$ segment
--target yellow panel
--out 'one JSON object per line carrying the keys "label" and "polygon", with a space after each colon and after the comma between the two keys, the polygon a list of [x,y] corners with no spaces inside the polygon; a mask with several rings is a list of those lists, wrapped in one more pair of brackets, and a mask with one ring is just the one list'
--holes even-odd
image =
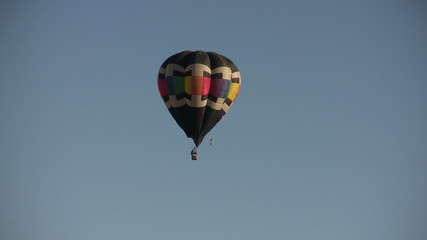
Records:
{"label": "yellow panel", "polygon": [[185,79],[185,92],[190,95],[191,95],[191,86],[192,76],[186,76]]}
{"label": "yellow panel", "polygon": [[240,86],[240,84],[236,83],[231,83],[230,86],[228,94],[228,96],[227,96],[230,100],[235,101],[235,99],[236,99],[239,92]]}

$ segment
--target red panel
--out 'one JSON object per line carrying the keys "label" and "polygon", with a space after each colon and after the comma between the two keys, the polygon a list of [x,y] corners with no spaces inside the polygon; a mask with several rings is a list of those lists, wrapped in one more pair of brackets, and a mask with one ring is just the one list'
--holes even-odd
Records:
{"label": "red panel", "polygon": [[211,78],[209,77],[203,77],[202,95],[208,95],[209,93],[211,81]]}
{"label": "red panel", "polygon": [[160,94],[163,97],[167,95],[167,93],[166,83],[165,79],[161,78],[159,78],[158,81],[158,86]]}

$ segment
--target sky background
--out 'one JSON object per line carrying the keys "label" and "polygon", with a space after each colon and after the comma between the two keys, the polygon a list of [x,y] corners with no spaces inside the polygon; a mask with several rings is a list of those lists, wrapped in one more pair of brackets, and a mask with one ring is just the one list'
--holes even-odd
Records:
{"label": "sky background", "polygon": [[[422,0],[292,1],[173,0],[155,1],[101,1],[85,0],[63,1],[25,1],[1,0],[0,9],[0,240],[66,240],[87,239],[208,240],[225,239],[236,240],[281,239],[304,240],[427,240],[427,2]],[[157,70],[167,57],[182,50],[200,50],[222,53],[235,62],[242,75],[242,88],[237,100],[225,117],[208,135],[199,149],[199,161],[190,161],[191,143],[169,114],[157,90]],[[212,146],[205,140],[215,138]]]}

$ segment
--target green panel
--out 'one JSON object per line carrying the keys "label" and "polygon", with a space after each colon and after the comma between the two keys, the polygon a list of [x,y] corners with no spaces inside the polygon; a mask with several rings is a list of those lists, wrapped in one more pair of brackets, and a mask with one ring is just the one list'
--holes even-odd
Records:
{"label": "green panel", "polygon": [[177,76],[173,76],[174,92],[176,95],[179,94],[183,93],[184,91],[184,77]]}

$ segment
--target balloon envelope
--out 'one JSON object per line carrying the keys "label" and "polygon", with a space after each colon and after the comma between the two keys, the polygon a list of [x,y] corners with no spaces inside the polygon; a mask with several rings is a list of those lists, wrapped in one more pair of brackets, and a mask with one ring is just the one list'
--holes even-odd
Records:
{"label": "balloon envelope", "polygon": [[224,116],[236,99],[240,91],[241,81],[240,73],[234,63],[229,59],[215,52],[193,51],[184,51],[173,55],[164,61],[160,68],[158,75],[158,86],[160,94],[165,104],[172,116],[188,137],[193,139],[196,146],[199,146],[205,136]]}

